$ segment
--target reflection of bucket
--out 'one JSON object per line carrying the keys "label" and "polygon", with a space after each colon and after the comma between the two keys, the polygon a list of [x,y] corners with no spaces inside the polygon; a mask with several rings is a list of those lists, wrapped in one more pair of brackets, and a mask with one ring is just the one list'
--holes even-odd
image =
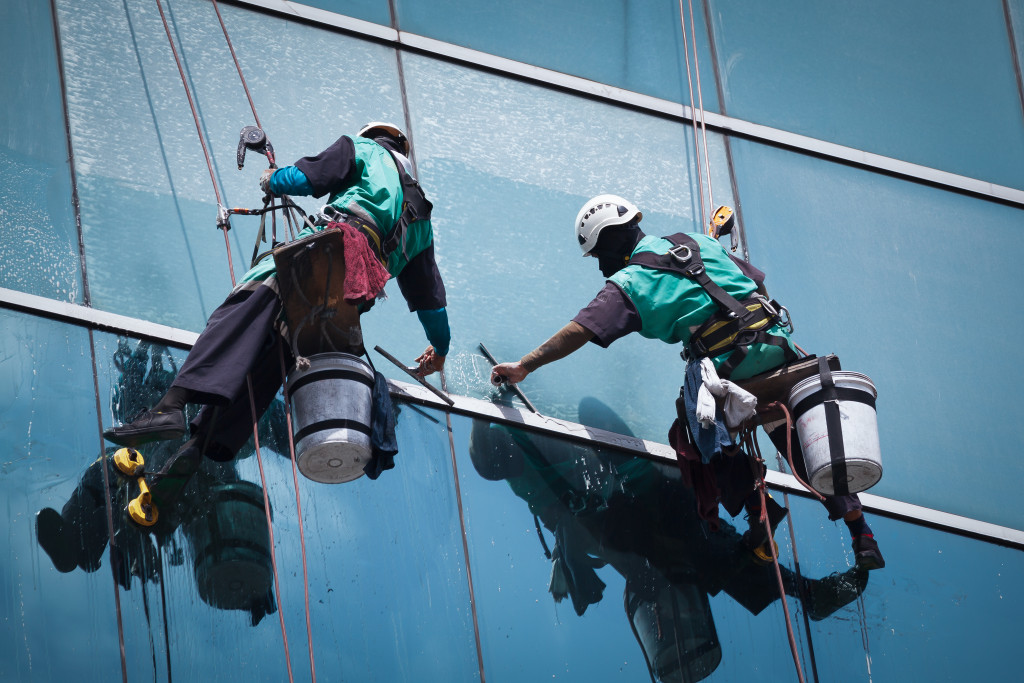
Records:
{"label": "reflection of bucket", "polygon": [[654,579],[654,585],[641,588],[644,593],[657,591],[653,598],[637,592],[628,580],[625,595],[627,614],[647,661],[649,669],[657,681],[664,683],[680,683],[702,680],[712,673],[721,661],[722,653],[714,623],[707,594],[693,583],[670,584],[661,577]]}
{"label": "reflection of bucket", "polygon": [[809,485],[824,495],[843,495],[866,490],[878,482],[882,474],[879,440],[875,407],[876,390],[871,380],[865,375],[855,372],[835,371],[827,374],[823,385],[821,375],[816,375],[796,384],[791,391],[788,403],[796,421],[797,432],[807,471]]}
{"label": "reflection of bucket", "polygon": [[262,489],[251,482],[240,481],[233,483],[214,486],[210,491],[210,503],[209,512],[200,516],[188,525],[187,533],[193,546],[195,575],[199,594],[204,602],[216,608],[249,610],[254,603],[263,599],[271,589],[273,580],[270,541]]}
{"label": "reflection of bucket", "polygon": [[322,483],[339,483],[353,480],[363,475],[363,469],[371,457],[370,434],[373,374],[367,363],[350,354],[332,352],[309,356],[310,366],[304,370],[293,370],[288,377],[287,387],[291,402],[296,456],[298,469],[308,478]]}

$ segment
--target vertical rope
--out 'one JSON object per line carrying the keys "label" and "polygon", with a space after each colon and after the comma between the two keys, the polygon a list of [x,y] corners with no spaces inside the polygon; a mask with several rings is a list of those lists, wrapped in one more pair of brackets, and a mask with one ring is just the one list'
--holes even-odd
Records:
{"label": "vertical rope", "polygon": [[109,557],[112,578],[114,585],[114,591],[122,675],[124,683],[128,682],[125,644],[119,586],[117,579],[117,565],[118,561],[114,554],[116,546],[113,523],[113,513],[111,499],[111,486],[107,460],[102,432],[101,407],[99,399],[98,376],[95,354],[94,338],[92,329],[88,327],[88,337],[93,375],[94,391],[99,435],[99,440],[101,447],[101,468],[103,473],[104,493],[104,504],[107,522]]}
{"label": "vertical rope", "polygon": [[272,566],[275,586],[278,602],[278,613],[284,644],[284,648],[289,682],[294,682],[284,619],[284,610],[281,601],[281,596],[279,576],[276,559],[276,549],[265,472],[262,459],[257,426],[258,420],[255,409],[255,403],[251,376],[247,376],[247,386],[250,399],[251,414],[253,422],[253,434],[255,449],[261,480],[270,543]]}
{"label": "vertical rope", "polygon": [[[808,612],[806,608],[807,600],[807,591],[802,577],[792,514],[787,514],[787,524],[790,535],[790,541],[793,555],[794,571],[799,592],[805,605],[802,614],[804,629],[807,639],[807,646],[813,680],[817,683],[819,679],[816,664],[816,659],[810,627],[810,621]],[[780,452],[776,454],[780,470],[786,473],[785,462]],[[788,491],[783,491],[784,506],[790,510],[790,499]]]}
{"label": "vertical rope", "polygon": [[760,515],[759,520],[766,530],[768,539],[767,544],[772,556],[772,562],[778,585],[780,600],[782,604],[789,643],[799,682],[805,683],[804,676],[785,591],[785,586],[781,571],[772,528],[767,513],[765,483],[761,472],[764,462],[757,445],[752,428],[741,437],[746,444],[751,467],[755,469],[755,484],[760,500]]}
{"label": "vertical rope", "polygon": [[695,111],[689,54],[689,42],[687,34],[684,9],[682,0],[678,0],[680,20],[684,46],[684,54],[690,106],[691,119],[693,127],[694,145],[701,215],[702,230],[706,230],[709,223],[705,206],[700,154],[700,147],[697,129],[697,116]]}
{"label": "vertical rope", "polygon": [[[309,597],[309,585],[306,549],[296,456],[290,407],[290,399],[287,388],[288,383],[284,382],[283,389],[287,430],[295,493],[300,540],[304,583],[305,607],[305,614],[312,681],[315,683],[316,679]],[[286,376],[286,368],[284,356],[284,347],[282,342],[279,346],[279,356],[282,381]]]}
{"label": "vertical rope", "polygon": [[[183,67],[176,47],[160,0],[155,0],[182,83],[188,101],[211,180],[219,209],[223,209],[223,202],[220,190],[216,180],[211,157],[199,118],[193,97],[185,75]],[[227,253],[229,272],[233,288],[236,283],[233,267],[227,226],[225,224],[222,229]]]}
{"label": "vertical rope", "polygon": [[694,24],[692,0],[687,0],[690,18],[690,31],[692,40],[691,42],[693,51],[700,119],[703,142],[705,169],[707,178],[709,206],[712,212],[714,209],[714,205],[711,174],[707,143],[707,133],[705,123],[705,111],[702,100],[702,89],[699,65],[699,58]]}
{"label": "vertical rope", "polygon": [[[485,683],[485,675],[481,640],[476,606],[469,551],[461,492],[460,481],[457,463],[450,412],[445,410],[446,425],[449,442],[455,491],[459,517],[460,529],[465,561],[469,596],[478,661],[480,683]],[[440,371],[442,390],[447,393],[446,375],[443,370]]]}
{"label": "vertical rope", "polygon": [[220,12],[217,0],[212,0],[212,4],[219,22],[231,55],[238,73],[255,121],[257,126],[263,128],[256,110],[254,103],[231,40]]}

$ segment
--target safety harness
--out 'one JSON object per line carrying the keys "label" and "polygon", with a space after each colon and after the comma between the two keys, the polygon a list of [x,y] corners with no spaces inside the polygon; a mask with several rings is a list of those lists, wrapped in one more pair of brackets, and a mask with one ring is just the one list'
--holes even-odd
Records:
{"label": "safety harness", "polygon": [[696,282],[721,309],[692,333],[691,338],[682,355],[687,360],[718,356],[729,351],[735,351],[718,369],[719,376],[726,379],[745,358],[751,345],[760,343],[776,346],[782,349],[787,363],[799,358],[784,336],[769,334],[768,330],[778,324],[793,329],[787,309],[776,302],[758,294],[739,301],[707,276],[698,242],[683,232],[662,238],[674,245],[665,255],[646,251],[635,254],[629,259],[628,264],[676,273]]}
{"label": "safety harness", "polygon": [[382,263],[387,264],[390,256],[400,245],[404,256],[408,257],[405,252],[408,227],[417,221],[430,219],[432,204],[426,197],[419,183],[412,173],[412,164],[406,156],[384,147],[394,159],[400,178],[403,195],[402,210],[395,228],[389,233],[372,222],[351,214],[338,214],[337,220],[347,223],[358,229],[366,235],[371,246]]}

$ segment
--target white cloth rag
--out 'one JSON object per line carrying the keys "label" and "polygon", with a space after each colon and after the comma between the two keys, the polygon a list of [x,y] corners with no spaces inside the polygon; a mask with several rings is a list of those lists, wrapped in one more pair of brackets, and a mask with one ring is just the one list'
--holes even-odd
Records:
{"label": "white cloth rag", "polygon": [[756,414],[757,401],[756,397],[729,380],[720,379],[711,358],[703,358],[701,362],[702,385],[698,391],[696,414],[703,427],[708,428],[714,426],[716,411],[716,397],[723,400],[723,411],[727,428],[733,430]]}

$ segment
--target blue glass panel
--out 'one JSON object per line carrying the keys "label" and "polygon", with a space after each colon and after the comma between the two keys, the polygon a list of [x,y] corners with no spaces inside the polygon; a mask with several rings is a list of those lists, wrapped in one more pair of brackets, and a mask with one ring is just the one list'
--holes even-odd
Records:
{"label": "blue glass panel", "polygon": [[[570,0],[528,0],[512,3],[467,3],[456,0],[397,0],[398,23],[402,30],[553,70],[686,104],[690,101],[682,30],[679,15],[679,3],[671,1],[637,3],[608,0],[587,3],[585,9]],[[704,108],[717,111],[717,95],[702,6],[694,1],[692,10],[699,62],[694,61],[690,25],[690,7],[684,3],[694,100],[697,100],[697,72],[699,68]]]}
{"label": "blue glass panel", "polygon": [[1024,121],[1001,2],[972,5],[954,1],[888,3],[866,9],[861,5],[710,1],[713,29],[723,83],[726,111],[732,116],[892,157],[1018,188],[1024,187],[1024,170],[1018,161],[1024,153]]}
{"label": "blue glass panel", "polygon": [[348,16],[388,26],[392,25],[388,0],[305,0],[302,4],[326,10]]}
{"label": "blue glass panel", "polygon": [[884,474],[874,493],[1022,529],[1024,515],[1001,502],[1012,498],[1023,470],[1018,454],[1022,444],[1014,407],[1024,375],[1014,359],[1024,322],[1014,313],[1016,289],[1008,281],[1024,253],[1024,234],[1020,232],[1021,210],[743,141],[734,141],[733,151],[753,263],[766,271],[769,292],[790,308],[796,327],[795,340],[811,353],[837,352],[845,368],[870,375],[878,390],[878,416]]}
{"label": "blue glass panel", "polygon": [[[94,306],[187,329],[201,329],[206,317],[228,292],[230,281],[223,237],[217,229],[215,195],[187,100],[155,3],[136,5],[103,2],[59,3],[82,212]],[[224,6],[221,11],[264,126],[282,163],[321,151],[343,133],[354,131],[367,120],[402,119],[396,60],[389,49],[302,24],[278,20],[250,10]],[[254,120],[212,5],[194,0],[178,0],[163,4],[188,75],[226,205],[260,207],[261,194],[256,183],[266,160],[250,151],[243,172],[235,170],[239,130]],[[231,243],[236,274],[246,271],[259,220],[236,218]],[[314,199],[301,202],[307,210],[318,206]]]}
{"label": "blue glass panel", "polygon": [[[1024,554],[1019,549],[1007,548],[869,514],[871,526],[888,562],[885,569],[873,571],[862,597],[836,613],[834,618],[808,624],[819,680],[951,680],[974,677],[981,670],[991,680],[1012,680],[1018,671],[1012,626],[1024,598],[1018,577],[1024,562]],[[847,532],[822,523],[821,509],[813,502],[790,496],[801,568],[806,576],[821,576],[841,568],[843,552],[851,563]],[[810,670],[806,645],[801,643],[806,672]],[[797,603],[794,624],[803,622]]]}
{"label": "blue glass panel", "polygon": [[[310,676],[303,567],[307,567],[315,668],[320,678],[392,681],[467,680],[478,670],[448,443],[442,415],[408,407],[399,408],[399,453],[396,466],[374,481],[365,478],[333,487],[297,476],[306,546],[303,558],[293,470],[290,462],[283,406],[276,401],[261,421],[259,458],[251,442],[228,464],[204,459],[198,472],[172,505],[160,504],[157,525],[145,533],[118,516],[114,522],[133,571],[121,596],[126,625],[126,650],[130,669],[142,677],[161,676],[167,668],[176,678],[279,681],[288,676],[279,610],[284,616],[292,669],[297,680]],[[134,403],[152,402],[148,394],[161,392],[185,354],[138,342],[99,334],[97,341],[100,392],[105,414],[133,413]],[[152,472],[174,453],[180,442],[160,442],[140,447]],[[279,582],[275,583],[271,544],[263,504],[264,489],[273,511],[273,541]]]}
{"label": "blue glass panel", "polygon": [[[847,529],[826,521],[825,511],[811,499],[774,493],[793,513],[776,532],[789,628],[774,567],[756,563],[739,538],[746,522],[726,517],[714,532],[699,523],[691,494],[673,467],[507,427],[459,418],[454,424],[472,570],[488,680],[648,681],[647,662],[651,661],[658,681],[796,680],[788,632],[791,627],[805,680],[940,680],[969,678],[981,662],[994,679],[1012,679],[1016,666],[1012,642],[1014,617],[1024,597],[1017,578],[1024,562],[1022,552],[869,514],[870,523],[888,561],[886,568],[869,572],[855,568]],[[613,428],[620,418],[598,405],[606,425]]]}
{"label": "blue glass panel", "polygon": [[[643,227],[654,235],[697,229],[701,210],[697,192],[691,127],[412,55],[404,60],[415,145],[422,183],[433,203],[438,262],[446,283],[454,346],[446,369],[453,392],[489,397],[488,364],[476,348],[482,341],[499,360],[518,359],[560,328],[596,295],[604,283],[594,259],[583,259],[573,233],[573,220],[583,203],[596,194],[613,192],[637,202],[644,214]],[[590,394],[626,409],[623,418],[639,435],[663,441],[672,417],[682,371],[677,349],[633,335],[603,350],[591,345],[565,361],[545,367],[526,380],[522,387],[542,413],[576,421],[579,397]],[[412,322],[402,302],[391,300],[363,318],[368,346],[378,344],[404,359],[413,359],[425,346],[420,334],[394,334]],[[732,202],[722,137],[709,136],[715,203]]]}
{"label": "blue glass panel", "polygon": [[[746,523],[725,518],[718,531],[711,532],[699,521],[692,491],[682,484],[676,467],[488,423],[460,419],[454,424],[475,591],[488,681],[542,680],[552,677],[573,681],[647,681],[649,666],[660,681],[760,679],[786,681],[794,678],[775,568],[755,562],[739,537]],[[841,551],[805,570],[806,582],[795,575],[786,527],[779,532],[783,579],[798,638],[806,644],[809,636],[800,620],[802,604],[825,627],[837,628],[856,614],[853,602],[865,586],[865,574],[851,569]],[[585,406],[595,420],[612,429],[622,420],[590,398]],[[813,519],[801,527],[822,530],[823,510],[808,510]],[[801,583],[813,593],[810,597],[798,598]]]}
{"label": "blue glass panel", "polygon": [[18,0],[0,5],[0,60],[5,66],[0,82],[0,99],[8,104],[0,109],[0,164],[4,169],[0,179],[0,286],[70,302],[81,302],[83,294],[77,231],[71,201],[71,185],[65,127],[51,11],[48,3]]}
{"label": "blue glass panel", "polygon": [[[107,681],[120,679],[120,661],[113,584],[106,553],[87,557],[63,557],[74,573],[61,574],[39,543],[42,539],[57,555],[59,527],[53,523],[100,447],[88,336],[84,330],[21,314],[0,310],[0,451],[4,453],[0,467],[0,493],[5,501],[0,516],[6,534],[0,555],[0,579],[5,587],[0,596],[0,610],[6,616],[0,622],[0,680],[66,680]],[[99,522],[105,537],[105,512],[100,509]]]}

